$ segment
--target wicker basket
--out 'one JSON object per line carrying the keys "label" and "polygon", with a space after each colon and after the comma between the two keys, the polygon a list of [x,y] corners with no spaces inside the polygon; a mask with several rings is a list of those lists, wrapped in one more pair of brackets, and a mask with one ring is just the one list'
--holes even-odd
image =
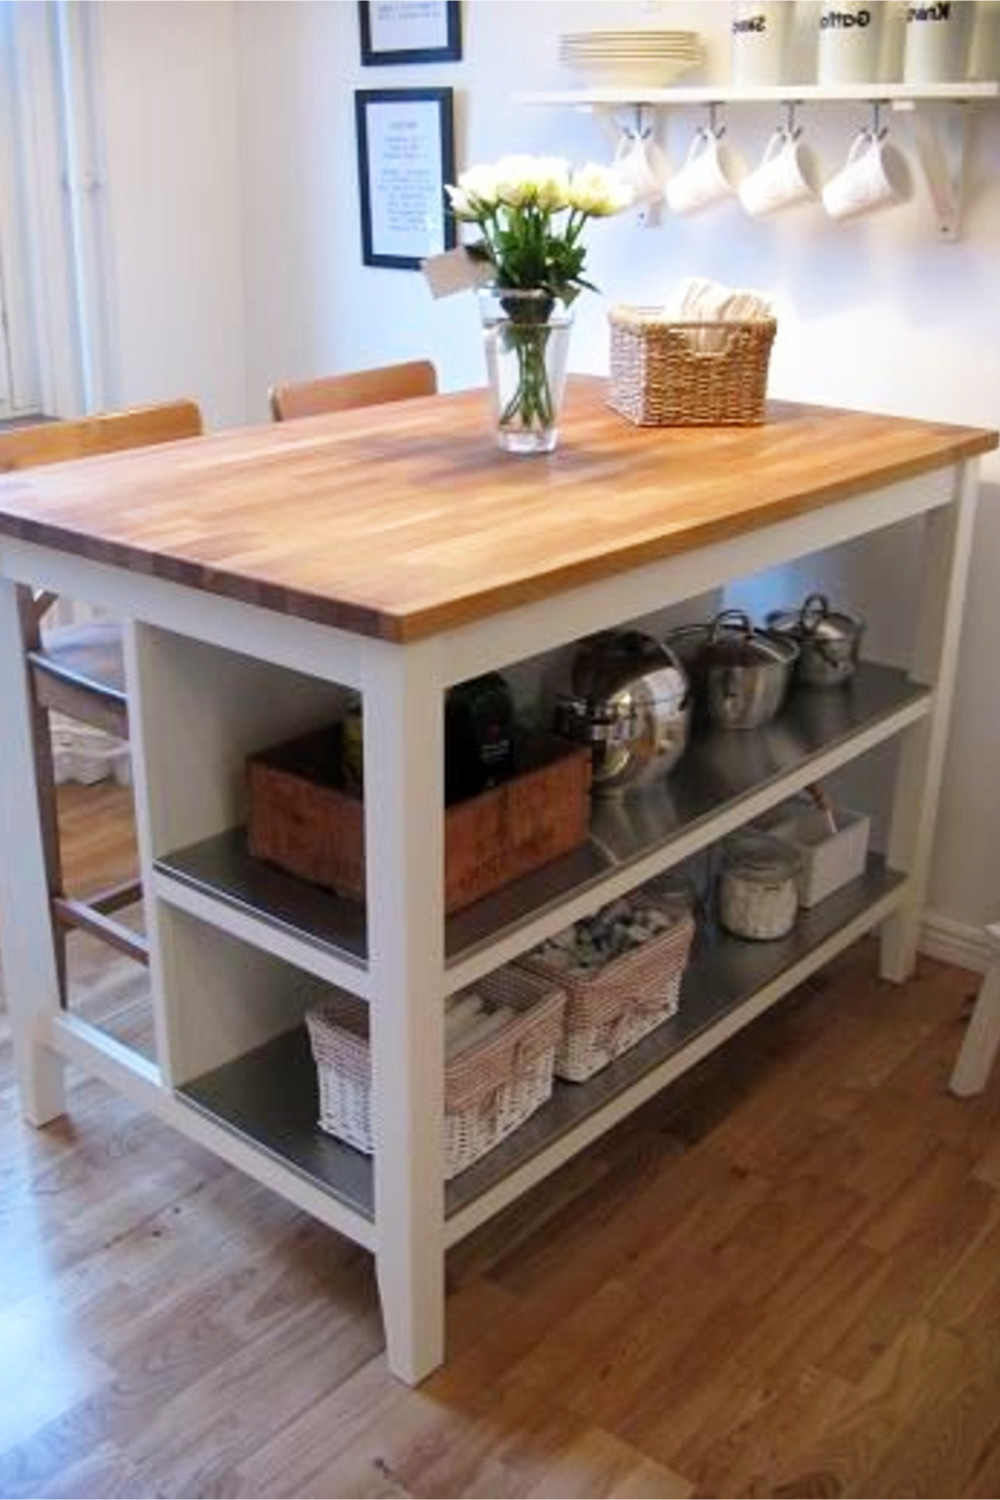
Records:
{"label": "wicker basket", "polygon": [[740,322],[668,322],[661,309],[617,306],[610,309],[611,340],[609,406],[637,425],[655,426],[690,425],[752,425],[764,421],[769,356],[777,325],[774,319]]}
{"label": "wicker basket", "polygon": [[[555,1053],[561,1032],[565,993],[549,981],[509,966],[485,976],[473,989],[490,1006],[506,1005],[518,1013],[499,1031],[454,1053],[447,1061],[445,1079],[445,1176],[448,1180],[464,1170],[528,1119],[551,1096]],[[374,1149],[371,1113],[371,1076],[367,1007],[354,997],[336,989],[331,1000],[305,1015],[319,1082],[319,1128],[370,1155]]]}
{"label": "wicker basket", "polygon": [[[695,930],[692,915],[661,907],[672,916],[672,926],[628,952],[607,962],[602,968],[582,974],[568,973],[542,957],[530,954],[517,962],[525,971],[564,989],[566,997],[562,1036],[555,1057],[556,1076],[574,1082],[586,1080],[627,1050],[678,1010],[681,982]],[[652,898],[643,898],[646,905],[658,906]]]}

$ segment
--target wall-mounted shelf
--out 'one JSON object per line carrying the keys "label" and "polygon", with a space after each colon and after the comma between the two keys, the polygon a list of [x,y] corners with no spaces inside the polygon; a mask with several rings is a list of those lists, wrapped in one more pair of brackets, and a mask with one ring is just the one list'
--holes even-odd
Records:
{"label": "wall-mounted shelf", "polygon": [[787,102],[884,101],[904,110],[921,102],[964,102],[1000,99],[1000,81],[918,84],[879,82],[852,85],[788,84],[763,87],[732,87],[725,85],[672,86],[659,88],[607,87],[548,92],[530,92],[516,95],[518,102],[537,105],[557,105],[582,108],[644,104],[660,106],[670,105],[780,103]]}
{"label": "wall-mounted shelf", "polygon": [[620,112],[633,111],[632,128],[643,130],[645,111],[703,105],[713,110],[730,105],[778,104],[786,106],[854,102],[884,105],[912,116],[914,142],[934,208],[941,238],[957,240],[960,231],[968,105],[1000,100],[1000,81],[925,84],[877,82],[853,85],[793,84],[747,88],[713,85],[656,87],[606,87],[518,94],[520,103],[578,109],[614,123],[616,130],[631,128],[620,123]]}

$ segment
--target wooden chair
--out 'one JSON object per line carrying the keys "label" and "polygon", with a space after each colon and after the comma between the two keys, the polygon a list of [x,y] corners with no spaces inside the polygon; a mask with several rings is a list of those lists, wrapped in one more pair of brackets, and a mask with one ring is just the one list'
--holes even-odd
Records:
{"label": "wooden chair", "polygon": [[438,377],[431,361],[419,360],[279,385],[270,390],[270,404],[274,420],[281,421],[436,394]]}
{"label": "wooden chair", "polygon": [[[141,963],[148,961],[146,940],[112,915],[140,898],[142,885],[133,880],[100,892],[84,902],[64,890],[59,840],[50,716],[54,711],[127,740],[128,722],[120,625],[104,620],[64,627],[42,637],[42,619],[57,601],[52,593],[35,593],[26,587],[19,590],[19,606],[24,634],[39,805],[57,963],[64,1003],[66,999],[66,938],[69,928],[83,929]],[[0,430],[0,473],[198,436],[203,429],[200,411],[192,401],[178,402],[64,421],[46,422]]]}

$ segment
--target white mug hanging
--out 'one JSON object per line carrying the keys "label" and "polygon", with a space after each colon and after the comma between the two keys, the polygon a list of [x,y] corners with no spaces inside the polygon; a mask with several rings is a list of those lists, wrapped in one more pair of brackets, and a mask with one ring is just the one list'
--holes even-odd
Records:
{"label": "white mug hanging", "polygon": [[839,221],[845,221],[900,204],[910,197],[912,192],[912,177],[905,156],[886,139],[885,132],[866,128],[859,133],[852,145],[845,165],[825,184],[822,194],[824,208],[830,217]]}
{"label": "white mug hanging", "polygon": [[614,160],[614,170],[619,179],[632,190],[634,205],[656,202],[662,198],[667,169],[664,153],[652,136],[650,131],[629,130],[623,134],[619,143]]}
{"label": "white mug hanging", "polygon": [[765,217],[778,211],[818,200],[818,169],[813,154],[801,140],[799,130],[783,126],[774,132],[759,165],[743,181],[738,192],[745,211],[753,217]]}
{"label": "white mug hanging", "polygon": [[701,126],[693,138],[684,164],[668,183],[665,196],[669,207],[676,213],[682,215],[693,214],[736,195],[738,162],[731,148],[722,142],[720,131]]}

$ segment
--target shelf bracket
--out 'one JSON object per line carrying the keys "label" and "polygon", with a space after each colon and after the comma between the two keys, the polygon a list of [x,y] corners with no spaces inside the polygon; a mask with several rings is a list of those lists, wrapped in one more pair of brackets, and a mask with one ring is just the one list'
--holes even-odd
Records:
{"label": "shelf bracket", "polygon": [[932,201],[941,238],[955,242],[960,238],[962,201],[964,185],[968,114],[967,105],[957,101],[929,102],[921,101],[912,112],[913,131],[917,152]]}

